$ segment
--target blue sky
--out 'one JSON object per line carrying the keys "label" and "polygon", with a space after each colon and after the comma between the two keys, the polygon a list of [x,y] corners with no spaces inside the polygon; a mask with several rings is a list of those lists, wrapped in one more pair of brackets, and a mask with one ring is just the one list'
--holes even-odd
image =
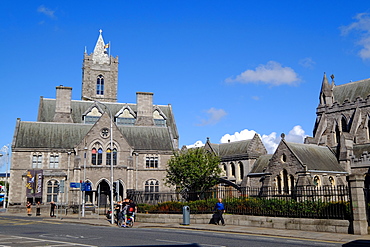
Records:
{"label": "blue sky", "polygon": [[[36,121],[40,96],[55,99],[55,87],[61,85],[73,87],[72,98],[78,100],[81,96],[81,69],[84,49],[92,53],[101,28],[105,42],[111,42],[111,55],[119,57],[119,71],[118,102],[136,103],[136,91],[154,92],[154,104],[172,104],[180,136],[180,147],[206,141],[208,136],[213,143],[239,140],[252,137],[255,132],[261,136],[268,150],[272,152],[279,141],[281,133],[285,133],[289,141],[302,142],[304,137],[312,134],[323,73],[335,74],[335,85],[370,78],[370,4],[365,1],[305,1],[274,1],[158,0],[89,1],[6,1],[1,4],[0,29],[0,40],[1,52],[0,69],[2,82],[0,102],[2,107],[0,146],[11,144],[17,117],[24,121]],[[6,170],[4,164],[0,171]]]}

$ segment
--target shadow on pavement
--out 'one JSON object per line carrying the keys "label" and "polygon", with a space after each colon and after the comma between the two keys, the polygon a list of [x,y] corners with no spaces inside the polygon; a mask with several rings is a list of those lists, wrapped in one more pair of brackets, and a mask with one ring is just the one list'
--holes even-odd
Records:
{"label": "shadow on pavement", "polygon": [[348,243],[342,245],[342,247],[357,247],[368,246],[366,247],[370,246],[370,241],[368,240],[354,240],[356,241],[352,241]]}

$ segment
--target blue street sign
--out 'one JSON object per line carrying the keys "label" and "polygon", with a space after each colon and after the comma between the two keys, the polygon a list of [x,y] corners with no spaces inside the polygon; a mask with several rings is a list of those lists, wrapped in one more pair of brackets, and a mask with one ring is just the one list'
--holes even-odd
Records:
{"label": "blue street sign", "polygon": [[91,191],[91,183],[83,183],[85,182],[81,183],[81,191]]}
{"label": "blue street sign", "polygon": [[81,188],[81,183],[79,183],[71,182],[70,184],[70,188]]}

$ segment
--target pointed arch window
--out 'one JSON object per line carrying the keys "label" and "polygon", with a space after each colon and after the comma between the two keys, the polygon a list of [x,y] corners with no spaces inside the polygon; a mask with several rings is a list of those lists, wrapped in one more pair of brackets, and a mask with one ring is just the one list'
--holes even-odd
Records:
{"label": "pointed arch window", "polygon": [[236,176],[235,167],[234,163],[232,163],[230,164],[231,168],[231,176],[235,177]]}
{"label": "pointed arch window", "polygon": [[[112,157],[113,159],[113,165],[116,165],[117,163],[117,150],[118,149],[114,148],[112,153],[110,148],[108,148],[106,152],[106,165],[110,165],[111,163]],[[113,152],[113,157],[111,156],[112,154]]]}
{"label": "pointed arch window", "polygon": [[349,132],[349,131],[346,118],[343,116],[342,117],[341,121],[342,127],[342,131],[345,132]]}
{"label": "pointed arch window", "polygon": [[314,186],[319,187],[321,184],[320,178],[317,176],[316,175],[313,179],[313,182]]}
{"label": "pointed arch window", "polygon": [[240,179],[243,180],[244,176],[244,166],[242,162],[239,162],[239,169]]}
{"label": "pointed arch window", "polygon": [[92,156],[91,163],[94,165],[98,164],[97,163],[97,152],[96,148],[92,148],[91,153],[91,158]]}
{"label": "pointed arch window", "polygon": [[104,79],[103,75],[99,75],[97,78],[96,90],[96,94],[99,95],[104,95]]}
{"label": "pointed arch window", "polygon": [[99,148],[97,154],[97,165],[102,165],[102,160],[103,152],[102,148]]}
{"label": "pointed arch window", "polygon": [[91,150],[91,164],[94,165],[102,165],[103,155],[103,149],[102,149],[100,144],[99,143],[95,143],[93,148]]}

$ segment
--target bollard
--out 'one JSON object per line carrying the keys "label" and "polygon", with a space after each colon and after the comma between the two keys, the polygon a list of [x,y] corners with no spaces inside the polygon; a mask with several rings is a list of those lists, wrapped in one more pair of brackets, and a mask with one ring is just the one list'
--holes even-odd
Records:
{"label": "bollard", "polygon": [[190,207],[188,206],[184,206],[183,209],[183,221],[182,225],[190,225]]}

